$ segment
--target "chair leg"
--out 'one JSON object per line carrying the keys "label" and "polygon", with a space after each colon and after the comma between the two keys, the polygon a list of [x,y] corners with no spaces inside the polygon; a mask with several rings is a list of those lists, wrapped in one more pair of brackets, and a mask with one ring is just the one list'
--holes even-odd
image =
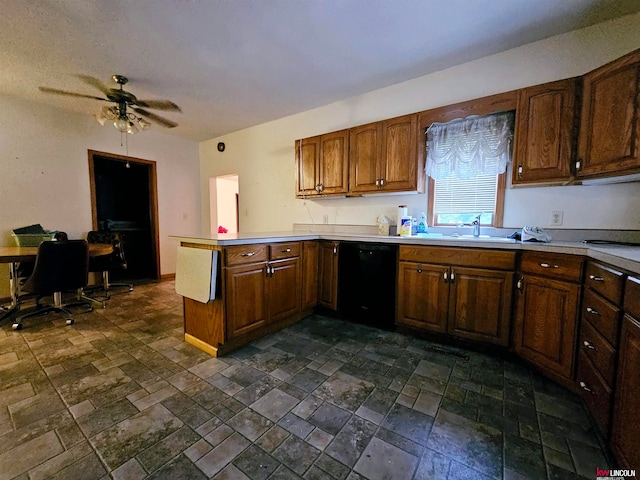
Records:
{"label": "chair leg", "polygon": [[50,312],[56,312],[63,313],[68,316],[66,323],[68,325],[72,325],[74,321],[72,312],[67,309],[62,303],[62,296],[61,292],[55,292],[53,295],[54,304],[49,306],[44,307],[16,318],[11,327],[15,330],[21,330],[23,326],[23,321],[28,318],[47,314]]}
{"label": "chair leg", "polygon": [[82,288],[77,290],[77,299],[80,303],[81,299],[90,304],[94,303],[98,305],[102,308],[106,308],[106,301],[95,298],[85,295],[84,291]]}
{"label": "chair leg", "polygon": [[110,291],[111,287],[124,287],[128,288],[128,292],[133,291],[133,284],[127,283],[110,283],[109,272],[108,270],[103,272],[103,287],[105,290],[107,299],[111,298],[110,297]]}

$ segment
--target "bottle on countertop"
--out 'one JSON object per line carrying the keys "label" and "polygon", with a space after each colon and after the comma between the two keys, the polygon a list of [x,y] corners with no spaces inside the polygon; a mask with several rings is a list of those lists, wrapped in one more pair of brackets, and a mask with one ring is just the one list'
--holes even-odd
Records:
{"label": "bottle on countertop", "polygon": [[427,222],[426,215],[423,211],[420,215],[420,218],[417,227],[417,233],[427,233]]}
{"label": "bottle on countertop", "polygon": [[417,235],[418,231],[418,219],[414,217],[412,220],[411,236],[412,235]]}

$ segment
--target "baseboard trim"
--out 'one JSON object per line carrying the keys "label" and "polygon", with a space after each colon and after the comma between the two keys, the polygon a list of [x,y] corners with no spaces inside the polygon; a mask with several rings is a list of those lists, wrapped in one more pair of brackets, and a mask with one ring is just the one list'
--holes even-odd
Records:
{"label": "baseboard trim", "polygon": [[167,274],[161,274],[160,279],[161,282],[167,281],[171,281],[175,280],[175,273],[171,273]]}
{"label": "baseboard trim", "polygon": [[219,356],[218,355],[218,348],[214,347],[203,341],[185,332],[184,337],[186,342],[215,357]]}

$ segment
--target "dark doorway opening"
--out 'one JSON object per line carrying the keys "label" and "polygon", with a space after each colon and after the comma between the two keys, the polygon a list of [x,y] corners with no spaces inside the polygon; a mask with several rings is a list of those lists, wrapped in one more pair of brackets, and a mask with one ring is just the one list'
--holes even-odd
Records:
{"label": "dark doorway opening", "polygon": [[157,280],[160,276],[159,261],[157,209],[156,163],[152,161],[93,151],[89,151],[89,164],[91,184],[93,223],[93,230],[107,230],[120,233],[128,266],[126,270],[111,272],[112,281],[123,280],[132,281]]}

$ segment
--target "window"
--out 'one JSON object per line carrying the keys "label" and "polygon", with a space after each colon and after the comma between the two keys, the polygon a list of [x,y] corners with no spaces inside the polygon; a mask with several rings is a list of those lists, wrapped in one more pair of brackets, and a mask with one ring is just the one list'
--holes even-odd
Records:
{"label": "window", "polygon": [[511,161],[511,142],[513,135],[513,112],[507,112],[478,117],[472,117],[443,124],[434,124],[426,131],[427,160],[426,171],[429,176],[429,217],[431,225],[456,225],[460,223],[471,223],[477,215],[481,215],[481,224],[496,227],[502,226],[502,218],[506,180],[506,165]]}

